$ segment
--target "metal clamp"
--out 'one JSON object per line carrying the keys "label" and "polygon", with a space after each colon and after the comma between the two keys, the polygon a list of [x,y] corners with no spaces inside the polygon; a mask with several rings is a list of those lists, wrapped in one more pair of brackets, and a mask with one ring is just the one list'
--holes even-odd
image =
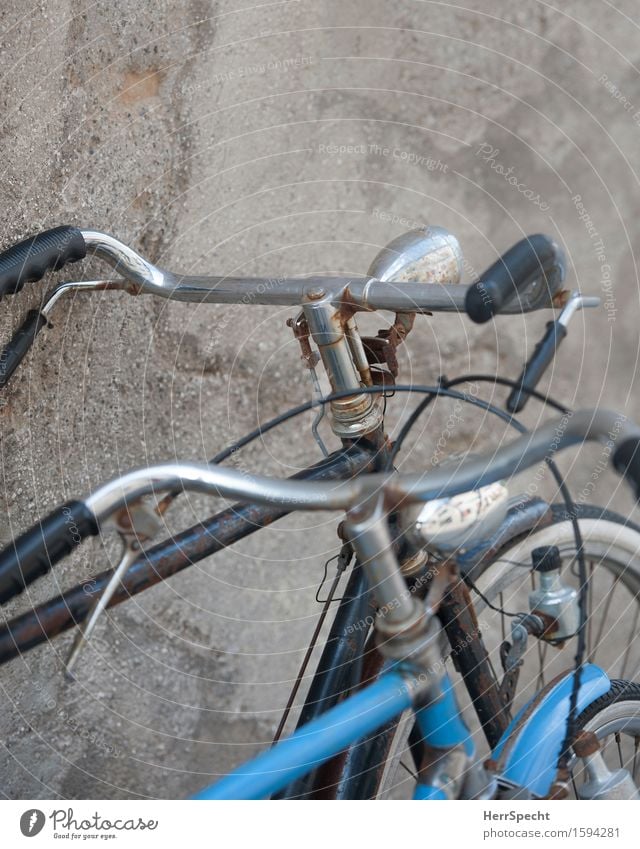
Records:
{"label": "metal clamp", "polygon": [[557,321],[565,327],[567,327],[569,322],[575,313],[584,309],[598,307],[602,300],[596,296],[584,296],[578,291],[572,291],[567,300],[563,308],[558,316]]}
{"label": "metal clamp", "polygon": [[120,560],[104,590],[96,600],[84,624],[79,627],[65,665],[65,674],[68,679],[74,680],[73,670],[81,652],[94,630],[101,616],[108,606],[111,599],[132,563],[139,555],[142,543],[152,539],[162,527],[161,517],[159,511],[143,500],[139,500],[121,509],[115,514],[113,521],[122,541],[122,552]]}

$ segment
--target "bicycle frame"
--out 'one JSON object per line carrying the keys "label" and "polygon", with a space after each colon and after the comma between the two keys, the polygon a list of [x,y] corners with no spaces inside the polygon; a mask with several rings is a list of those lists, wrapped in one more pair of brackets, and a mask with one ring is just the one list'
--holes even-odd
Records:
{"label": "bicycle frame", "polygon": [[[458,708],[449,679],[443,676],[440,696],[423,707],[415,707],[416,690],[401,669],[384,673],[380,679],[299,729],[290,737],[195,795],[196,800],[267,798],[281,790],[292,781],[306,774],[351,744],[363,738],[409,708],[415,708],[417,724],[424,742],[438,759],[426,782],[420,775],[414,794],[416,800],[445,800],[451,798],[490,798],[495,790],[495,780],[488,776],[482,782],[479,765],[473,763],[474,745]],[[567,717],[573,673],[565,673],[529,702],[514,719],[493,753],[500,778],[541,798],[548,793],[554,780],[556,763],[564,733],[563,720]],[[609,689],[610,680],[599,667],[588,663],[582,669],[578,708],[582,711]],[[465,755],[457,777],[446,768],[448,755],[457,750]],[[454,796],[448,782],[452,777],[462,787],[469,783],[471,791]]]}
{"label": "bicycle frame", "polygon": [[[467,461],[452,486],[447,472],[392,478],[383,462],[384,473],[333,485],[317,480],[310,486],[300,481],[275,481],[258,477],[247,480],[219,467],[214,470],[192,464],[169,464],[132,472],[92,493],[86,501],[72,503],[86,536],[97,534],[101,522],[160,486],[218,492],[222,496],[256,500],[270,507],[295,504],[301,509],[338,509],[347,511],[343,529],[356,554],[379,607],[376,622],[381,651],[391,668],[373,683],[302,727],[288,740],[199,795],[203,798],[255,798],[272,794],[413,707],[417,728],[431,758],[421,767],[416,799],[487,798],[493,785],[473,759],[473,746],[444,673],[437,637],[442,633],[433,612],[443,599],[440,589],[426,606],[409,594],[388,519],[404,504],[475,490],[518,469],[525,453],[532,462],[564,446],[603,435],[613,413],[581,411],[575,419],[539,429],[531,438],[520,437],[494,457]],[[59,256],[50,256],[46,238],[42,240],[46,262],[75,261],[80,242],[124,274],[125,280],[65,283],[51,292],[29,334],[19,336],[32,340],[56,300],[67,289],[123,289],[134,295],[146,293],[172,299],[208,303],[299,305],[303,312],[291,324],[311,370],[320,357],[331,384],[332,430],[345,446],[364,441],[386,455],[382,404],[372,394],[385,379],[377,367],[386,366],[393,378],[397,373],[395,348],[411,329],[415,313],[466,310],[473,321],[484,322],[498,311],[519,312],[560,303],[566,293],[557,292],[564,273],[559,251],[546,237],[533,237],[516,246],[472,287],[458,287],[461,258],[445,235],[447,260],[419,284],[370,275],[364,279],[328,278],[290,279],[180,277],[155,266],[112,237],[93,231],[75,231]],[[382,330],[369,352],[353,321],[357,312],[391,308],[397,320],[386,336]],[[538,717],[566,701],[559,687],[531,712]],[[512,750],[509,736],[530,726],[526,711],[499,749],[504,758]],[[21,288],[21,272],[10,266],[3,284],[11,292]],[[39,567],[31,537],[18,545],[33,555],[29,583]],[[483,723],[488,738],[496,737],[502,727],[494,709],[495,724]],[[514,302],[510,262],[518,269],[519,301]],[[542,751],[544,762],[551,771],[557,759],[547,745]],[[60,517],[56,513],[46,521],[59,535]],[[26,249],[26,243],[14,250],[14,267]],[[313,338],[319,354],[312,354],[308,339]],[[629,427],[629,446],[639,435]],[[14,353],[23,354],[24,345],[16,343]],[[136,555],[122,561],[128,568]]]}
{"label": "bicycle frame", "polygon": [[[236,505],[149,551],[131,567],[118,592],[111,598],[110,607],[119,604],[149,587],[269,524],[284,513],[264,505]],[[331,708],[349,691],[375,672],[369,667],[362,679],[358,674],[358,660],[365,652],[366,630],[353,627],[365,617],[366,583],[362,569],[355,568],[336,613],[297,725],[299,730]],[[100,595],[112,572],[106,572],[94,578],[89,589],[85,583],[6,623],[0,629],[0,664],[25,652],[42,642],[81,623],[90,611],[93,598]],[[546,523],[549,506],[538,498],[514,506],[494,536],[464,558],[464,570],[481,571],[484,561],[490,562],[492,554],[511,539]],[[466,640],[471,627],[459,618],[459,612],[446,596],[438,614],[451,644],[463,644],[465,648],[458,657],[465,685],[469,686],[480,668],[474,642]],[[303,472],[298,477],[335,478],[364,471],[374,460],[375,452],[354,446]],[[497,696],[497,682],[482,678],[482,691],[474,702],[478,715],[490,717],[492,731],[486,735],[492,747],[500,739],[508,723],[495,708]],[[285,784],[286,798],[314,795],[320,789],[333,783],[323,775],[312,775],[322,765],[318,761],[301,774],[295,784]],[[361,760],[343,756],[340,749],[331,770],[337,783],[348,783],[351,775],[361,779]],[[358,736],[347,744],[367,760]],[[453,626],[464,630],[463,637],[448,633]],[[278,792],[272,787],[269,794]]]}

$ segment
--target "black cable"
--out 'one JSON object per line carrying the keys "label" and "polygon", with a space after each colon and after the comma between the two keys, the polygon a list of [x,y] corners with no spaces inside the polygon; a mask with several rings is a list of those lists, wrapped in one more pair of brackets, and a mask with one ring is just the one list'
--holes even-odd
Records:
{"label": "black cable", "polygon": [[522,612],[509,612],[502,608],[494,605],[489,600],[476,585],[468,575],[464,575],[464,581],[482,600],[490,609],[507,617],[514,618],[520,616]]}
{"label": "black cable", "polygon": [[526,394],[564,414],[570,413],[572,411],[551,397],[531,388],[521,386],[519,381],[503,377],[487,374],[472,374],[464,375],[450,381],[444,380],[445,385],[450,386],[457,385],[464,382],[479,382],[492,383],[519,389]]}
{"label": "black cable", "polygon": [[[323,608],[318,619],[290,694],[272,741],[272,746],[276,745],[281,737],[294,704],[296,696],[313,653],[330,607],[334,599],[335,594],[344,570],[338,570],[333,580],[327,597],[323,603]],[[330,561],[327,561],[326,567]]]}
{"label": "black cable", "polygon": [[[352,397],[356,390],[350,389],[333,393],[320,399],[313,399],[290,409],[259,426],[213,457],[208,463],[217,464],[222,462],[248,444],[274,428],[295,417],[300,415],[321,404],[325,404],[348,397]],[[442,386],[414,385],[394,385],[393,392],[402,392],[444,396],[464,401],[496,415],[506,421],[510,421],[511,416],[496,406],[482,400],[454,390],[450,390]],[[361,386],[357,390],[357,394],[382,394],[388,391],[389,387],[379,386]]]}
{"label": "black cable", "polygon": [[[575,665],[566,734],[558,760],[558,769],[567,765],[574,735],[577,716],[577,705],[582,667],[586,650],[587,584],[587,573],[582,538],[577,518],[577,510],[559,470],[552,458],[548,456],[545,460],[555,479],[572,521],[576,547],[580,579],[579,608],[580,622],[577,637]],[[520,385],[515,381],[490,375],[471,375],[460,377],[437,386],[413,385],[397,385],[392,388],[394,392],[412,392],[429,395],[410,418],[411,427],[403,427],[403,441],[420,414],[438,395],[464,401],[494,414],[511,425],[522,434],[529,430],[512,416],[494,405],[472,396],[449,389],[448,385],[466,382],[491,382],[509,386]],[[220,463],[240,449],[279,425],[311,409],[316,406],[353,395],[353,390],[344,390],[319,399],[315,399],[290,409],[250,432],[214,457],[210,463]],[[532,389],[521,387],[530,395],[568,415],[569,411],[557,402]],[[383,394],[389,387],[380,386],[358,388],[359,394]],[[401,447],[402,441],[393,455],[395,456]]]}
{"label": "black cable", "polygon": [[[577,509],[556,463],[550,456],[545,461],[556,482],[572,522],[578,564],[579,586],[578,606],[579,612],[579,626],[577,634],[576,654],[574,660],[574,670],[566,734],[561,749],[557,764],[559,770],[567,766],[570,757],[571,747],[576,733],[577,705],[584,659],[586,652],[586,629],[589,588],[583,546],[583,541],[577,517]],[[433,393],[421,401],[403,426],[393,447],[386,470],[391,470],[394,461],[406,438],[420,416],[439,393]],[[488,382],[515,387],[521,385],[516,381],[491,375],[472,374],[461,376],[450,381],[443,377],[439,378],[441,389],[447,389],[454,385],[469,382]],[[530,395],[540,401],[559,410],[565,415],[570,415],[570,411],[554,400],[526,387],[521,387]],[[472,582],[468,583],[490,608],[509,616],[516,615],[494,607]],[[510,414],[506,419],[519,433],[525,433],[529,430]]]}
{"label": "black cable", "polygon": [[[467,382],[484,382],[508,386],[512,388],[521,388],[525,393],[564,414],[570,414],[569,410],[553,399],[533,389],[521,387],[519,381],[487,374],[477,374],[464,375],[449,381],[442,375],[439,384],[442,388],[447,388]],[[417,420],[437,395],[433,394],[424,399],[412,413],[409,418],[404,424],[394,444],[385,470],[391,470],[396,457],[400,450],[405,439]],[[509,414],[504,420],[508,420],[513,417]]]}
{"label": "black cable", "polygon": [[[571,520],[576,546],[576,557],[578,564],[579,590],[578,603],[579,617],[573,678],[567,729],[558,760],[558,769],[566,768],[570,758],[572,744],[577,732],[576,722],[578,711],[577,706],[583,665],[586,652],[586,632],[589,588],[586,564],[583,547],[583,540],[577,516],[577,508],[555,461],[550,457],[545,459],[548,467],[555,479]],[[450,381],[442,381],[447,388],[464,382],[490,382],[522,389],[531,396],[567,415],[572,411],[553,399],[527,387],[521,387],[517,381],[491,375],[471,374],[456,378]]]}

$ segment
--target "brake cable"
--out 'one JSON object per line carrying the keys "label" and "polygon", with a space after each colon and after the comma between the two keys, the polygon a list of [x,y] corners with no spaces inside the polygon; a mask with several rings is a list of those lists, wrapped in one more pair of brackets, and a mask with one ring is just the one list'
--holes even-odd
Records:
{"label": "brake cable", "polygon": [[[579,592],[578,599],[579,620],[573,676],[566,732],[557,762],[557,768],[559,772],[567,769],[570,756],[570,752],[577,729],[577,706],[583,665],[586,652],[586,632],[589,586],[582,537],[577,516],[577,508],[559,469],[552,457],[546,457],[545,461],[556,482],[571,521],[576,547],[576,557],[578,565]],[[487,374],[468,374],[449,380],[441,375],[440,384],[445,389],[462,383],[485,382],[517,388],[545,404],[567,415],[571,415],[571,411],[555,400],[535,390],[522,386],[519,381]],[[433,401],[438,393],[433,393],[422,400],[404,424],[395,442],[387,464],[387,470],[391,469],[394,461],[409,433],[422,413]],[[507,422],[522,434],[529,430],[510,414]],[[469,586],[487,603],[489,602],[469,578]],[[499,610],[507,616],[514,616],[514,614]],[[489,412],[495,411],[487,406]]]}
{"label": "brake cable", "polygon": [[[276,744],[281,737],[294,703],[298,691],[312,655],[330,607],[333,602],[343,600],[334,598],[339,583],[344,572],[353,558],[353,551],[349,543],[345,543],[339,554],[326,561],[324,569],[324,574],[321,584],[316,593],[316,600],[323,605],[320,615],[318,619],[295,680],[286,705],[273,738],[272,745]],[[325,600],[319,600],[319,593],[327,577],[328,565],[333,559],[338,561],[336,572]]]}
{"label": "brake cable", "polygon": [[[571,521],[576,545],[576,555],[580,585],[578,601],[579,621],[572,687],[566,733],[557,762],[558,770],[566,769],[569,761],[571,748],[576,731],[577,706],[582,668],[586,651],[586,627],[588,600],[588,579],[582,539],[577,516],[577,509],[554,459],[548,456],[545,461],[557,484]],[[466,382],[488,382],[520,389],[525,393],[567,415],[572,413],[565,406],[536,390],[522,386],[517,381],[493,375],[473,374],[461,376],[450,381],[443,378],[440,385],[432,387],[426,386],[396,385],[393,392],[413,392],[428,394],[405,425],[394,447],[394,457],[399,450],[406,436],[422,411],[438,396],[454,398],[471,404],[492,413],[508,423],[521,433],[525,433],[529,430],[512,416],[494,405],[463,393],[453,391],[448,387]],[[349,396],[350,390],[345,390],[294,407],[255,429],[216,455],[211,462],[220,463],[251,442],[288,420],[307,411],[317,405]],[[385,387],[381,386],[360,387],[359,391],[364,394],[379,394],[385,392]]]}

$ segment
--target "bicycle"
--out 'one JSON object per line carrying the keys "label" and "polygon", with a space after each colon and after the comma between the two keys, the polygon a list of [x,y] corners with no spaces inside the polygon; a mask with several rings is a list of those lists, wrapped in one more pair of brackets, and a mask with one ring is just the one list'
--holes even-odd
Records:
{"label": "bicycle", "polygon": [[[537,498],[510,499],[502,480],[521,468],[546,460],[563,447],[588,439],[607,439],[614,465],[638,484],[637,429],[618,415],[601,411],[576,413],[524,435],[496,454],[463,459],[456,468],[440,467],[424,477],[393,474],[393,463],[402,442],[426,405],[435,397],[456,398],[496,414],[522,430],[513,417],[531,396],[546,400],[534,389],[566,332],[572,313],[595,300],[559,290],[564,274],[561,252],[547,236],[528,237],[509,251],[471,286],[461,286],[462,254],[455,238],[438,227],[415,231],[388,245],[363,280],[332,278],[270,280],[179,277],[159,269],[109,235],[59,227],[0,254],[0,293],[9,294],[93,250],[122,273],[122,279],[62,283],[51,290],[0,355],[1,385],[6,385],[64,291],[115,289],[207,303],[271,303],[303,307],[291,324],[310,372],[321,360],[334,391],[272,420],[215,457],[209,467],[175,464],[130,473],[83,500],[66,504],[0,554],[0,602],[12,598],[112,518],[124,544],[119,567],[96,577],[91,594],[79,587],[5,624],[0,630],[0,663],[84,621],[70,664],[104,610],[294,509],[346,510],[338,578],[356,557],[294,736],[259,758],[250,773],[239,773],[201,795],[366,798],[386,795],[395,784],[395,768],[406,753],[418,765],[416,798],[485,798],[516,793],[560,797],[572,790],[581,798],[636,797],[639,685],[611,680],[593,661],[604,635],[612,594],[602,610],[587,593],[587,561],[594,579],[596,561],[637,599],[640,573],[633,560],[640,547],[640,530],[620,516],[572,502],[560,480],[565,506],[549,505]],[[451,387],[478,375],[427,387],[397,385],[396,350],[412,329],[416,312],[463,311],[480,323],[499,313],[525,312],[553,305],[563,308],[517,381],[490,378],[511,386],[507,413]],[[329,404],[333,432],[343,441],[343,448],[289,481],[250,478],[218,465],[249,442],[297,414]],[[193,488],[243,500],[240,504],[140,554],[159,529],[159,518],[181,490]],[[490,772],[474,757],[471,737],[460,717],[447,670],[454,660],[494,756]],[[576,667],[539,689],[546,662],[539,654],[539,674],[522,676],[530,637],[561,656],[578,643]],[[382,397],[390,392],[421,392],[427,396],[403,428],[393,448],[385,441]],[[505,675],[499,683],[468,592],[478,593],[478,609],[513,620],[511,643],[504,636],[498,648]],[[541,582],[533,609],[509,616],[500,599],[534,571]],[[395,310],[394,324],[376,337],[361,339],[354,320],[358,310]],[[614,734],[621,766],[611,773],[598,745]],[[512,721],[516,692],[525,696],[530,685],[539,690]],[[579,591],[570,588],[566,564],[578,561]],[[377,644],[369,636],[370,599],[375,598]],[[620,733],[634,737],[634,754],[623,758]],[[523,761],[522,751],[542,753],[534,768]],[[548,736],[535,726],[555,716]],[[625,652],[621,666],[624,673],[631,657]],[[335,578],[327,599],[330,603],[338,583]]]}

